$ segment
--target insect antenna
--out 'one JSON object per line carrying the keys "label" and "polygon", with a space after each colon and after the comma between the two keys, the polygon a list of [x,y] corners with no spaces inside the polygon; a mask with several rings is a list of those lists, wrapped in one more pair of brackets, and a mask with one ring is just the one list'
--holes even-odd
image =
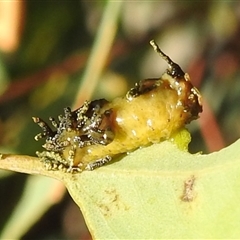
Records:
{"label": "insect antenna", "polygon": [[150,43],[151,46],[153,47],[154,51],[158,53],[162,58],[163,59],[168,63],[169,67],[169,70],[168,68],[167,73],[173,77],[180,78],[184,77],[185,74],[178,64],[177,64],[170,59],[165,53],[164,54],[154,40],[151,40]]}

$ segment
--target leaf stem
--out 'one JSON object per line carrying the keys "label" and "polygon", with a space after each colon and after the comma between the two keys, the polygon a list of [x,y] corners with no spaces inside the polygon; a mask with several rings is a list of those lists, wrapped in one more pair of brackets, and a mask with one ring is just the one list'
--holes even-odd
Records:
{"label": "leaf stem", "polygon": [[24,155],[4,154],[0,154],[0,169],[13,171],[22,173],[31,174],[42,175],[55,178],[61,180],[63,175],[61,177],[60,171],[50,171],[45,168],[43,164],[39,159],[40,158]]}

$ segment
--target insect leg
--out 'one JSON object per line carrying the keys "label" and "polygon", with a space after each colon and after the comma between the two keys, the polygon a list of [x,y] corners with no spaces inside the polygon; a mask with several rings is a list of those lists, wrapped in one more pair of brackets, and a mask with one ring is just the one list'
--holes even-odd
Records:
{"label": "insect leg", "polygon": [[102,166],[106,164],[112,160],[112,157],[108,155],[103,158],[97,160],[88,164],[87,165],[85,168],[87,170],[91,171]]}

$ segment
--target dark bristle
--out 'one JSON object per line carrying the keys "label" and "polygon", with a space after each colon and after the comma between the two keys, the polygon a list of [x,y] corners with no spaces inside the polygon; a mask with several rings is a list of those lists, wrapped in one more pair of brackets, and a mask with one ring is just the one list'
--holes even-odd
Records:
{"label": "dark bristle", "polygon": [[167,73],[173,77],[179,78],[183,78],[185,74],[178,64],[177,64],[170,59],[165,53],[164,54],[154,40],[151,40],[150,43],[151,46],[153,47],[154,51],[158,53],[162,58],[163,59],[168,63],[169,67],[169,70],[168,68]]}
{"label": "dark bristle", "polygon": [[36,140],[40,140],[38,139],[46,137],[51,137],[55,134],[54,133],[47,123],[40,118],[36,117],[32,117],[32,118],[34,122],[35,123],[39,125],[43,132],[44,133],[38,134],[35,138]]}

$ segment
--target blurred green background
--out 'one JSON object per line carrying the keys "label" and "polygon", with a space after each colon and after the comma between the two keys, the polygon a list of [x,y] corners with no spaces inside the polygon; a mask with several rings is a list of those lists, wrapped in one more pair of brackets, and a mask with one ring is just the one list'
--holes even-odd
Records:
{"label": "blurred green background", "polygon": [[[190,152],[202,151],[206,153],[218,150],[233,143],[240,135],[240,69],[240,1],[125,1],[121,2],[101,1],[50,1],[20,1],[0,2],[0,152],[34,155],[36,150],[41,150],[41,142],[34,142],[34,136],[41,131],[32,121],[31,116],[39,116],[44,119],[61,114],[65,106],[80,107],[83,100],[88,99],[105,98],[109,100],[122,95],[136,82],[145,78],[160,77],[167,65],[151,48],[149,41],[153,38],[167,55],[189,73],[192,81],[200,90],[203,96],[204,112],[199,120],[192,123],[188,127],[192,135],[192,141],[190,145]],[[91,239],[79,210],[61,184],[43,177],[39,178],[22,174],[16,174],[0,171],[0,236],[11,236],[10,232],[15,232],[14,238],[25,239]],[[91,60],[102,63],[99,71],[91,65]],[[96,80],[85,72],[87,67]],[[99,60],[103,54],[107,56],[105,60]],[[109,40],[110,48],[104,46]],[[106,31],[99,32],[100,26]]]}

